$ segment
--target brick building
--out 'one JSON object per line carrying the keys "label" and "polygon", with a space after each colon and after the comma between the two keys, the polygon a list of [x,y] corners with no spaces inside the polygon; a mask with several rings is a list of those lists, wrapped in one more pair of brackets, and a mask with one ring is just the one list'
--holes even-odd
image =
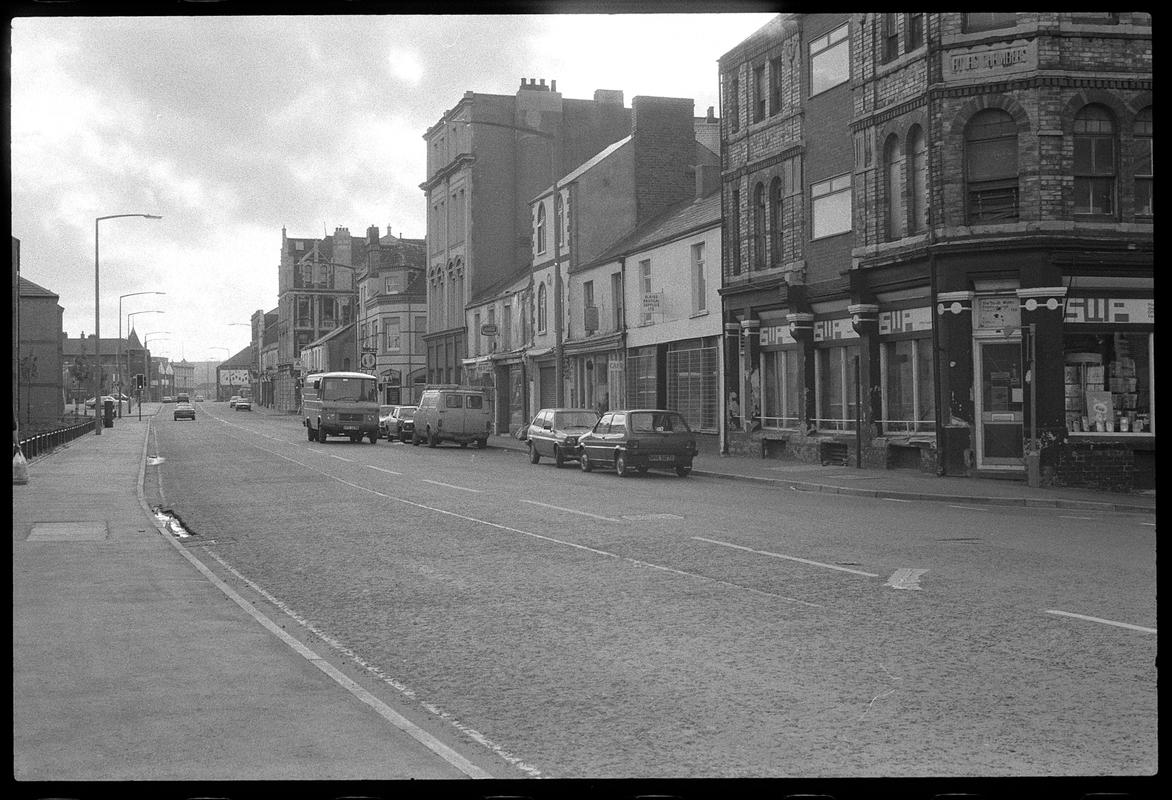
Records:
{"label": "brick building", "polygon": [[877,466],[907,466],[960,475],[1026,477],[1040,450],[1040,473],[1059,483],[1126,489],[1147,487],[1154,472],[1154,410],[1151,21],[1147,14],[1060,12],[781,15],[721,58],[725,231],[724,298],[727,356],[742,369],[728,372],[726,390],[744,392],[742,431],[729,434],[730,447],[787,452],[809,460],[846,457]]}
{"label": "brick building", "polygon": [[18,310],[14,317],[14,405],[20,428],[24,433],[57,425],[64,412],[62,337],[61,332],[63,312],[58,295],[20,276],[19,291],[12,299]]}

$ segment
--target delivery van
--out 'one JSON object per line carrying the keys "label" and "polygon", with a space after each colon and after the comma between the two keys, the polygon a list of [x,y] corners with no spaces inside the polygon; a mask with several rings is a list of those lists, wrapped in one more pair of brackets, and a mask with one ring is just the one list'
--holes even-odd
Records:
{"label": "delivery van", "polygon": [[453,384],[426,386],[421,395],[419,405],[414,417],[414,430],[412,434],[412,445],[418,445],[422,440],[430,447],[435,447],[440,441],[452,441],[463,447],[474,441],[481,448],[486,447],[492,426],[492,416],[487,395],[483,390],[473,387],[464,387]]}

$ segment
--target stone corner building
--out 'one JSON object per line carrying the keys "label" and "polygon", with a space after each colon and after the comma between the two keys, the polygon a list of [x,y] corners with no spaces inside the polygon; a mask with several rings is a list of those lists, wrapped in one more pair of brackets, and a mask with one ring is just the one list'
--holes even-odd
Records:
{"label": "stone corner building", "polygon": [[1033,443],[1041,444],[1041,472],[1057,483],[1129,490],[1154,487],[1154,318],[1152,165],[1153,120],[1151,19],[1149,14],[1060,12],[782,14],[722,57],[723,297],[727,393],[739,393],[741,416],[729,420],[730,449],[927,470],[950,475],[1024,477]]}

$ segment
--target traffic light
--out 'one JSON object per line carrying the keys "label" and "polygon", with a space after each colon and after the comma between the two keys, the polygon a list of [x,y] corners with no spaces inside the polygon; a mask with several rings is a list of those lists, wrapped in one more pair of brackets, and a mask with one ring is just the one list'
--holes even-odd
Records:
{"label": "traffic light", "polygon": [[135,375],[135,385],[138,390],[142,390],[144,387],[144,375],[140,373]]}

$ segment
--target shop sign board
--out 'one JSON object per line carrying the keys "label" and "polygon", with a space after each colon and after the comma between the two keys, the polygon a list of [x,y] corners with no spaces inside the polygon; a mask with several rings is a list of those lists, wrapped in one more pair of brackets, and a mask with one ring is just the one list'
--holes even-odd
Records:
{"label": "shop sign board", "polygon": [[979,80],[983,81],[1037,70],[1037,41],[1020,39],[996,44],[951,49],[946,52],[942,61],[942,78],[947,83],[964,83]]}
{"label": "shop sign board", "polygon": [[644,314],[660,313],[662,309],[662,292],[656,292],[654,293],[646,293],[642,295],[642,309]]}
{"label": "shop sign board", "polygon": [[219,375],[220,381],[220,385],[224,386],[239,385],[249,383],[249,371],[246,369],[221,369]]}
{"label": "shop sign board", "polygon": [[1110,323],[1121,324],[1154,324],[1154,299],[1133,298],[1123,299],[1068,297],[1065,304],[1064,322],[1076,324]]}
{"label": "shop sign board", "polygon": [[879,334],[883,335],[921,331],[930,331],[932,326],[931,307],[923,307],[881,312],[878,316],[879,326]]}
{"label": "shop sign board", "polygon": [[854,329],[852,321],[849,317],[837,319],[819,320],[814,321],[814,342],[851,339],[859,339],[859,334]]}

